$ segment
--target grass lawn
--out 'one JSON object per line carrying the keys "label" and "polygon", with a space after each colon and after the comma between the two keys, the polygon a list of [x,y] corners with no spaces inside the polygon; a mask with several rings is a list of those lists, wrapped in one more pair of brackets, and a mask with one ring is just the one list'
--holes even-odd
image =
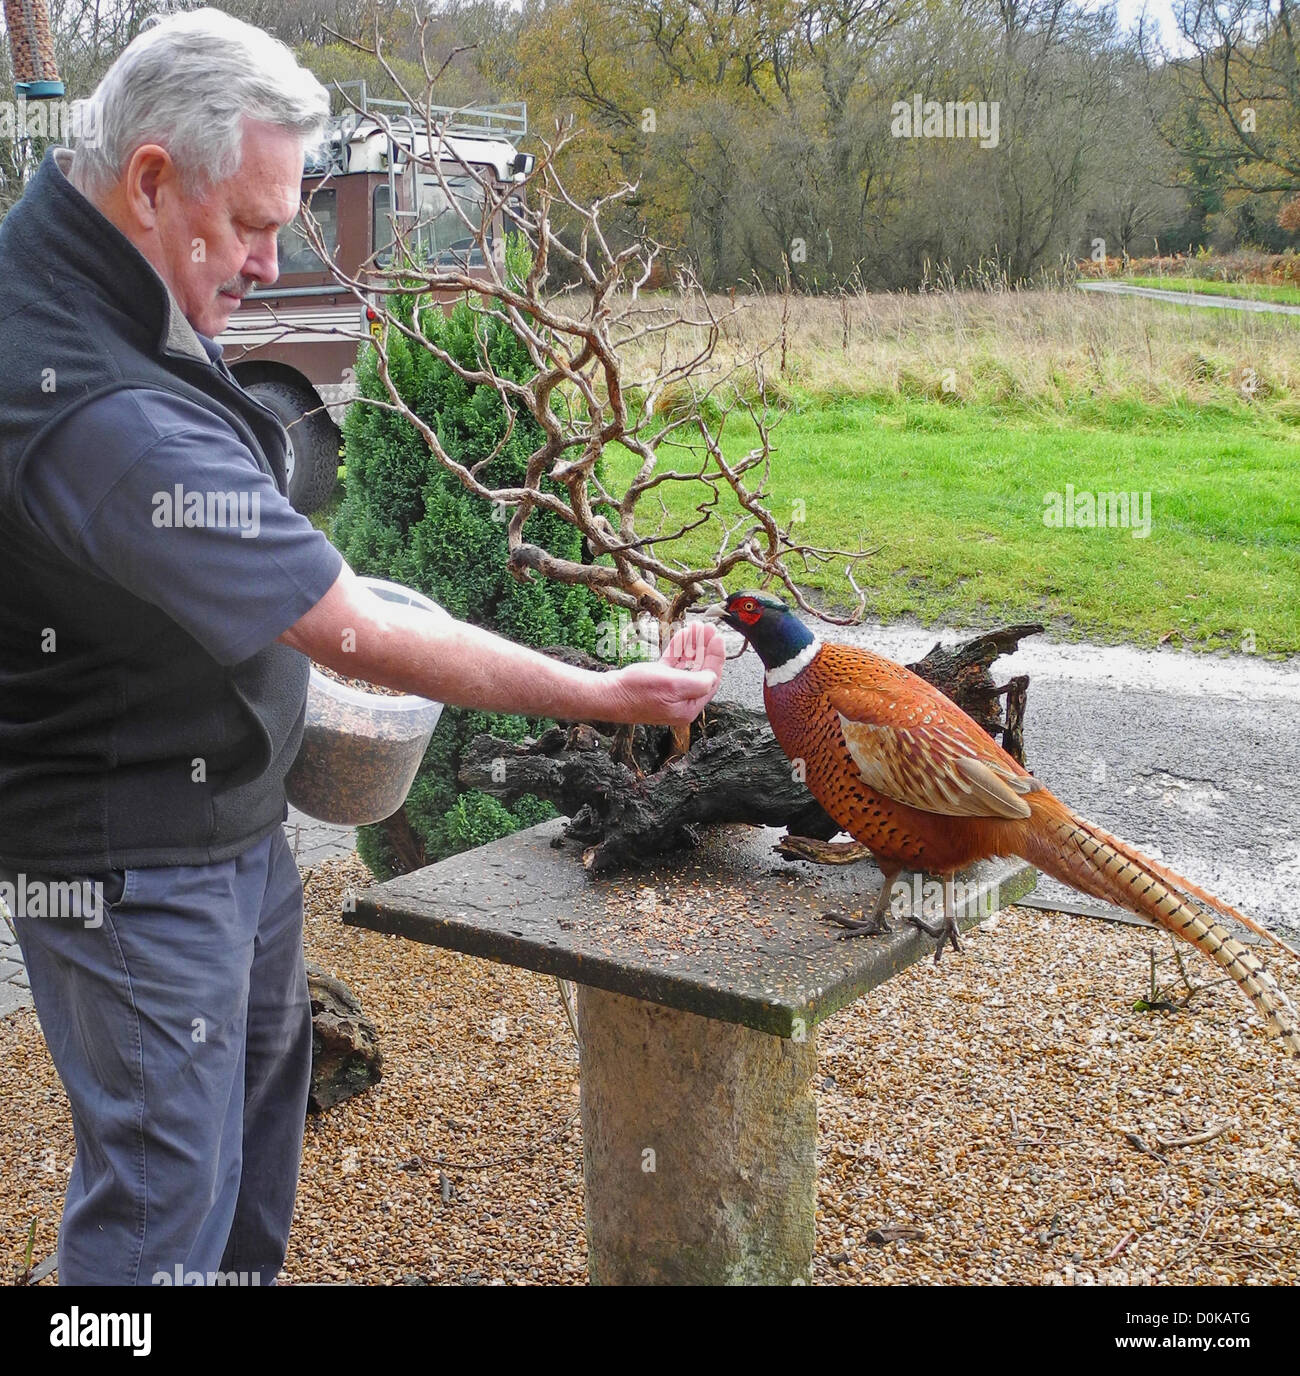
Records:
{"label": "grass lawn", "polygon": [[1300,305],[1300,289],[1289,285],[1223,282],[1192,277],[1146,276],[1133,276],[1121,279],[1126,284],[1144,287],[1281,303],[1285,304]]}
{"label": "grass lawn", "polygon": [[[801,502],[806,521],[794,533],[804,544],[880,550],[856,573],[874,615],[969,625],[1039,619],[1059,634],[1153,645],[1172,634],[1176,644],[1240,650],[1252,631],[1256,653],[1278,655],[1300,652],[1300,468],[1295,425],[1248,409],[1141,406],[1135,403],[1092,405],[1084,415],[1014,415],[991,408],[900,400],[883,404],[856,401],[792,411],[776,429],[770,507],[783,523]],[[1140,539],[1131,528],[1051,528],[1044,521],[1046,494],[1065,493],[1068,483],[1078,492],[1149,492],[1150,534]],[[841,605],[853,597],[839,562],[795,577]],[[734,459],[755,442],[749,418],[727,424],[723,449]],[[675,515],[691,510],[685,484],[661,485]],[[606,454],[616,482],[632,471],[629,454],[611,449]],[[690,537],[684,553],[703,559],[709,544],[702,531]]]}
{"label": "grass lawn", "polygon": [[338,481],[328,502],[320,509],[309,516],[312,525],[327,535],[331,534],[334,519],[346,493],[346,468],[341,464]]}
{"label": "grass lawn", "polygon": [[[1057,634],[1089,639],[1241,650],[1243,642],[1268,655],[1300,654],[1300,331],[1289,316],[1258,312],[1172,310],[1151,298],[1070,290],[799,298],[787,321],[779,298],[755,298],[734,309],[726,297],[710,298],[723,324],[714,363],[750,378],[753,350],[788,333],[789,374],[778,375],[778,351],[768,347],[765,386],[793,407],[774,431],[771,510],[784,525],[801,502],[806,520],[791,531],[802,544],[879,550],[857,572],[873,615],[968,626],[1041,619]],[[1044,523],[1045,496],[1075,492],[1149,492],[1150,535],[1141,539],[1125,528],[1053,528]],[[663,482],[641,503],[640,535],[652,534],[661,495],[678,520],[700,500],[700,487]],[[842,562],[805,571],[793,560],[793,577],[839,607],[853,604]],[[721,532],[712,524],[662,554],[710,564]],[[658,368],[661,337],[654,334],[625,353],[626,376],[637,378]],[[756,442],[752,422],[738,414],[725,428],[723,449],[734,460]],[[691,359],[706,345],[702,329],[681,326],[671,334],[671,357]],[[605,454],[608,482],[620,494],[633,466],[628,452],[611,444]],[[1234,292],[1232,284],[1156,277],[1152,284]],[[665,446],[659,467],[699,468]],[[1247,288],[1281,299],[1300,299],[1291,288]],[[342,495],[343,486],[316,521],[325,530]]]}

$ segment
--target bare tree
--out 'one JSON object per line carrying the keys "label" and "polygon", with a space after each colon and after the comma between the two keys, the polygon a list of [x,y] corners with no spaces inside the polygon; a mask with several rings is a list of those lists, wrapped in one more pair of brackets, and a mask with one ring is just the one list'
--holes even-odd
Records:
{"label": "bare tree", "polygon": [[[617,247],[606,233],[604,218],[637,190],[627,183],[587,204],[570,195],[555,165],[573,131],[559,126],[521,188],[502,187],[464,162],[455,171],[478,182],[484,205],[482,216],[470,213],[447,181],[448,149],[411,154],[442,188],[447,207],[481,255],[487,275],[445,257],[422,262],[413,227],[399,223],[389,264],[370,263],[354,277],[333,266],[335,277],[376,310],[383,329],[374,343],[387,400],[367,401],[400,415],[418,430],[433,455],[469,492],[511,513],[507,529],[510,571],[521,579],[536,575],[588,587],[614,606],[652,617],[664,633],[708,590],[716,595],[730,572],[748,566],[759,584],[779,584],[800,608],[813,612],[794,574],[842,559],[853,587],[853,568],[871,551],[827,549],[799,542],[775,513],[769,496],[776,412],[765,390],[765,363],[774,341],[737,361],[719,362],[717,345],[745,305],[716,310],[689,271],[679,274],[677,290],[667,302],[644,293],[661,249],[648,241]],[[390,372],[388,340],[398,335],[433,354],[468,384],[492,387],[513,423],[521,412],[533,416],[543,435],[518,486],[494,488],[482,476],[505,443],[470,466],[458,462],[402,395]],[[526,383],[503,377],[493,368],[484,340],[478,368],[465,368],[421,329],[421,310],[397,312],[396,299],[462,293],[483,320],[501,320],[522,341],[537,372]],[[578,528],[595,562],[559,558],[527,538],[526,522],[540,509]],[[513,278],[490,238],[490,225],[507,204],[531,251],[531,264],[522,280]],[[390,66],[390,78],[433,132],[442,129],[431,100],[438,76],[421,42],[426,90],[408,91]],[[623,445],[639,462],[634,476],[620,487],[597,474],[598,459],[611,444]],[[758,442],[739,458],[728,458],[722,441],[730,418],[741,413],[752,422]],[[693,513],[675,520],[661,496],[669,483],[692,488]],[[681,557],[682,538],[703,528],[713,531],[710,555],[693,563]],[[549,288],[556,264],[580,286],[557,294]],[[858,619],[864,599],[860,591],[857,611],[845,616],[818,615],[841,624]],[[326,247],[308,218],[313,247],[328,261]],[[384,61],[383,49],[348,40]]]}
{"label": "bare tree", "polygon": [[[1179,0],[1173,18],[1185,53],[1171,54],[1148,27],[1140,37],[1147,70],[1174,86],[1181,100],[1167,108],[1162,127],[1169,144],[1186,157],[1215,167],[1229,187],[1255,193],[1293,192],[1300,184],[1300,42],[1293,6],[1286,0]],[[1186,138],[1190,129],[1202,135],[1194,144]]]}

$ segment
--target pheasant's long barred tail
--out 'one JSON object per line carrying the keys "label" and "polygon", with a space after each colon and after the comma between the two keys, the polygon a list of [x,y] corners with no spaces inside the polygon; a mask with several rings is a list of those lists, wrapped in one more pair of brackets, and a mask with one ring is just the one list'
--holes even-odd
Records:
{"label": "pheasant's long barred tail", "polygon": [[1249,930],[1262,937],[1295,959],[1300,960],[1300,953],[1280,937],[1235,908],[1176,872],[1136,851],[1125,842],[1091,823],[1087,826],[1093,834],[1122,852],[1131,853],[1145,863],[1157,876],[1172,886],[1183,898],[1194,897],[1219,913],[1240,923]]}
{"label": "pheasant's long barred tail", "polygon": [[[1300,1016],[1257,956],[1217,922],[1200,912],[1171,886],[1176,884],[1199,896],[1201,892],[1182,877],[1083,819],[1066,815],[1056,819],[1044,819],[1029,837],[1024,857],[1054,877],[1086,893],[1148,917],[1194,946],[1228,973],[1292,1055],[1300,1057]],[[1212,899],[1214,907],[1236,913]]]}

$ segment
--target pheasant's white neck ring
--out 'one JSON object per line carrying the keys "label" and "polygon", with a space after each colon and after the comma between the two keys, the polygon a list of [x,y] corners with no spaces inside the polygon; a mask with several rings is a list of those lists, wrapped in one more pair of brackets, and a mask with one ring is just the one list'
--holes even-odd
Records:
{"label": "pheasant's white neck ring", "polygon": [[794,655],[780,664],[766,670],[765,679],[767,686],[773,687],[789,682],[805,669],[822,647],[822,641],[816,635]]}

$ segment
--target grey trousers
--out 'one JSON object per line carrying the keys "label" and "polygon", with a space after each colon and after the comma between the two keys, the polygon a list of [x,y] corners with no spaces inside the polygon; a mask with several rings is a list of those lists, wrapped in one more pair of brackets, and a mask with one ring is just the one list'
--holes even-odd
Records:
{"label": "grey trousers", "polygon": [[311,1066],[312,1030],[303,954],[302,883],[281,827],[232,860],[210,865],[119,870],[93,877],[104,885],[104,901],[93,920],[15,914],[15,924],[42,1030],[71,1105],[76,1147],[58,1239],[60,1284],[271,1284],[283,1263],[297,1187]]}

